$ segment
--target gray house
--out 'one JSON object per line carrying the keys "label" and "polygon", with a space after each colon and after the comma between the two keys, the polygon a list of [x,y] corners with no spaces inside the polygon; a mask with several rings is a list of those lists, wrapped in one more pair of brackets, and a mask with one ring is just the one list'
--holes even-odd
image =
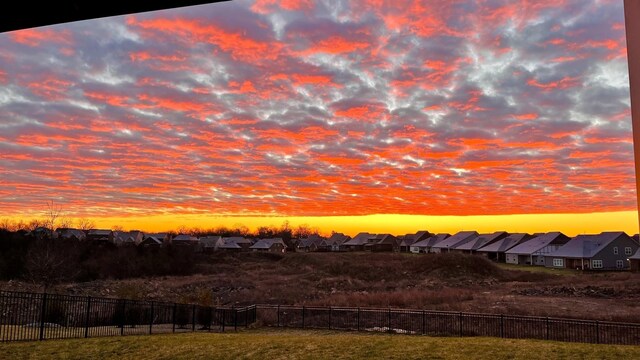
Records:
{"label": "gray house", "polygon": [[568,242],[570,238],[560,232],[550,232],[535,237],[525,242],[521,243],[506,251],[506,263],[515,264],[524,264],[545,266],[545,256],[550,253],[556,250]]}
{"label": "gray house", "polygon": [[341,245],[341,249],[349,251],[365,251],[365,245],[369,244],[373,244],[377,240],[375,239],[376,235],[375,234],[371,234],[367,232],[361,232],[351,239],[345,242]]}
{"label": "gray house", "polygon": [[482,234],[477,237],[471,241],[461,244],[452,251],[467,253],[468,254],[474,254],[480,248],[484,246],[506,237],[510,234],[504,231],[498,231],[491,234]]}
{"label": "gray house", "polygon": [[400,252],[409,252],[412,245],[417,242],[427,239],[433,235],[427,231],[419,231],[414,234],[407,234],[401,237],[398,237],[400,249]]}
{"label": "gray house", "polygon": [[555,268],[570,268],[583,270],[587,269],[596,270],[618,270],[629,269],[629,259],[640,247],[630,236],[623,232],[603,232],[599,234],[585,235],[579,235],[573,238],[563,246],[551,253],[545,256],[545,266]]}
{"label": "gray house", "polygon": [[440,233],[435,235],[431,236],[426,239],[419,241],[415,243],[410,246],[410,251],[413,253],[428,253],[432,252],[432,246],[438,243],[451,236],[450,234],[446,233]]}
{"label": "gray house", "polygon": [[336,252],[340,251],[343,244],[350,239],[350,237],[341,233],[333,233],[329,238],[321,241],[319,245],[319,251],[327,251]]}
{"label": "gray house", "polygon": [[490,259],[497,262],[506,262],[506,251],[534,237],[535,236],[525,233],[515,233],[484,246],[476,250],[478,254],[485,256]]}
{"label": "gray house", "polygon": [[478,237],[480,235],[475,231],[461,231],[431,246],[431,252],[438,253],[449,252],[453,249]]}

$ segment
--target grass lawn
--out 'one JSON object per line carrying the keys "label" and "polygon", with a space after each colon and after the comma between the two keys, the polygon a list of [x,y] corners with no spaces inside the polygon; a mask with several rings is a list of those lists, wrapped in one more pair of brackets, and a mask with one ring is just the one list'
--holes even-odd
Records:
{"label": "grass lawn", "polygon": [[498,267],[507,270],[515,270],[532,272],[537,273],[544,273],[558,275],[578,275],[581,273],[573,269],[559,268],[548,268],[544,266],[518,265],[514,264],[502,263],[495,263]]}
{"label": "grass lawn", "polygon": [[442,359],[640,359],[640,346],[601,345],[530,340],[519,340],[473,337],[468,338],[415,336],[324,331],[264,329],[240,331],[236,333],[204,333],[170,334],[146,336],[126,336],[65,340],[50,340],[39,342],[0,343],[0,358],[6,359],[222,359]]}

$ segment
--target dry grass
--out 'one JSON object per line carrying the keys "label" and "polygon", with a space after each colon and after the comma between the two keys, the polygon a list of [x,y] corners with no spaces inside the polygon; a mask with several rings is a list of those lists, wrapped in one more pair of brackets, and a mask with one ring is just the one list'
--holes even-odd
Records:
{"label": "dry grass", "polygon": [[[456,254],[329,253],[311,253],[269,254],[213,254],[205,264],[200,265],[201,274],[183,277],[163,277],[112,281],[108,280],[62,285],[52,290],[66,294],[100,296],[113,296],[135,292],[138,297],[160,301],[193,302],[227,305],[269,304],[396,307],[441,310],[580,318],[640,322],[640,274],[615,272],[603,273],[583,273],[572,270],[560,271],[527,266],[497,265],[479,256]],[[13,282],[0,284],[0,289],[21,291],[42,290],[30,288],[28,284]]]}
{"label": "dry grass", "polygon": [[600,345],[532,340],[522,340],[487,338],[453,338],[317,331],[283,330],[251,330],[237,333],[212,334],[192,333],[176,335],[132,336],[0,344],[0,352],[5,359],[134,359],[138,360],[155,359],[424,359],[574,359],[640,359],[640,347],[631,346]]}

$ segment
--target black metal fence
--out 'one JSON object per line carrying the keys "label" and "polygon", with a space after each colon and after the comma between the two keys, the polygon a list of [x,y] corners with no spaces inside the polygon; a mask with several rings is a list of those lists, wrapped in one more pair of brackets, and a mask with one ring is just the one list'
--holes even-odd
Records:
{"label": "black metal fence", "polygon": [[452,312],[421,310],[326,307],[318,307],[263,305],[256,305],[256,319],[261,326],[381,332],[407,334],[441,336],[482,336],[508,338],[552,340],[556,341],[632,345],[640,345],[640,324],[559,318]]}
{"label": "black metal fence", "polygon": [[190,332],[197,331],[216,331],[235,330],[239,327],[246,327],[255,322],[256,306],[238,307],[210,307],[186,304],[106,298],[86,297],[39,293],[0,292],[0,342],[27,340],[36,340],[142,334]]}
{"label": "black metal fence", "polygon": [[261,326],[379,332],[440,336],[481,336],[610,344],[640,345],[640,324],[559,318],[419,310],[336,307],[316,307],[273,305],[255,305],[244,307],[210,307],[186,304],[106,298],[72,296],[40,293],[0,292],[0,342],[144,334],[234,330],[256,323]]}

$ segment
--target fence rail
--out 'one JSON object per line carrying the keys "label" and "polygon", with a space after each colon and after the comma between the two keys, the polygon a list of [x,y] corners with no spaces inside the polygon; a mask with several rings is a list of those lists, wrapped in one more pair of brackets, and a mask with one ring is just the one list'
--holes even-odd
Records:
{"label": "fence rail", "polygon": [[256,319],[262,326],[337,330],[383,332],[420,335],[445,336],[481,336],[522,339],[535,339],[603,344],[640,345],[640,324],[602,321],[559,318],[489,314],[387,308],[383,309],[339,307],[316,307],[273,305],[256,305]]}
{"label": "fence rail", "polygon": [[437,336],[480,336],[609,344],[640,345],[640,324],[558,318],[404,309],[384,308],[317,307],[279,305],[254,305],[243,307],[210,307],[187,304],[121,299],[75,296],[41,293],[0,292],[0,342],[145,334],[235,330],[257,322],[260,326],[357,331],[386,332],[390,333]]}
{"label": "fence rail", "polygon": [[180,332],[237,330],[238,327],[246,327],[255,321],[255,306],[239,307],[211,307],[186,304],[106,298],[74,296],[42,293],[0,292],[0,342],[27,340],[37,340],[107,336]]}

